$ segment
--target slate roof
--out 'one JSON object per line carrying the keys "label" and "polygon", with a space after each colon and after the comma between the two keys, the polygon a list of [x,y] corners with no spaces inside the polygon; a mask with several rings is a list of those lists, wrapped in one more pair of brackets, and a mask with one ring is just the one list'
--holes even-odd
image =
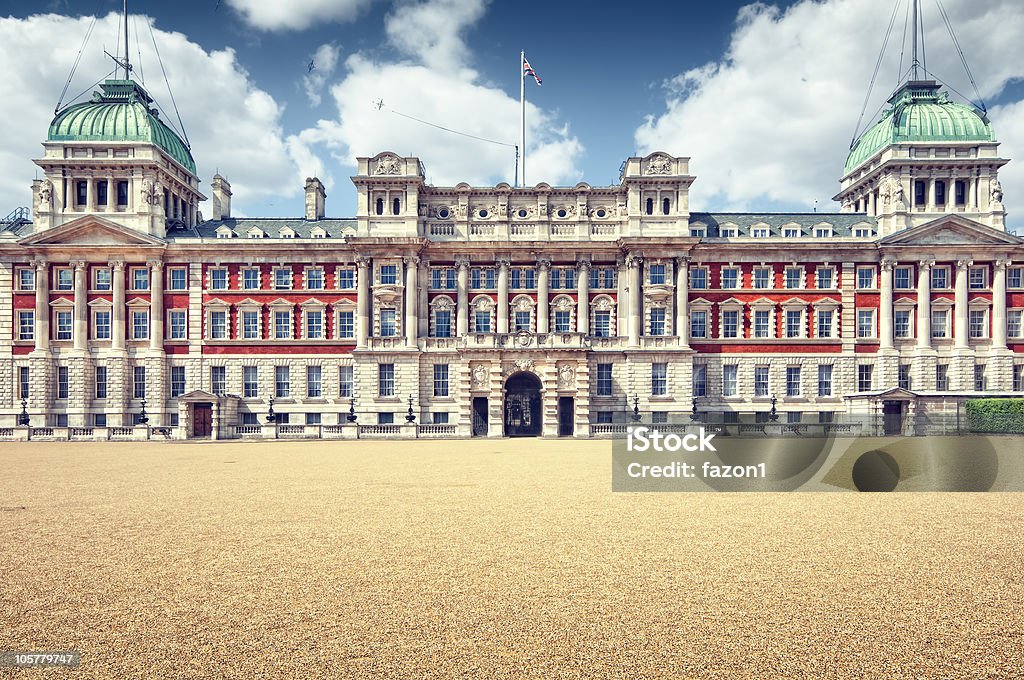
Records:
{"label": "slate roof", "polygon": [[728,224],[737,226],[741,237],[749,236],[752,225],[768,224],[771,236],[782,236],[782,225],[800,224],[802,236],[813,236],[813,229],[816,225],[827,224],[832,226],[833,237],[848,237],[853,235],[853,226],[866,223],[871,226],[873,233],[877,233],[877,220],[862,213],[716,213],[692,212],[690,216],[690,224],[701,223],[707,225],[707,238],[719,237],[719,225]]}
{"label": "slate roof", "polygon": [[199,237],[212,239],[218,237],[217,229],[225,225],[236,233],[235,238],[243,239],[248,238],[247,232],[254,227],[262,229],[270,239],[279,238],[280,230],[287,227],[296,233],[295,239],[313,239],[312,232],[318,227],[326,232],[329,240],[356,233],[356,220],[352,218],[328,218],[312,221],[301,218],[230,218],[219,220],[208,220],[191,228],[168,229],[167,241]]}

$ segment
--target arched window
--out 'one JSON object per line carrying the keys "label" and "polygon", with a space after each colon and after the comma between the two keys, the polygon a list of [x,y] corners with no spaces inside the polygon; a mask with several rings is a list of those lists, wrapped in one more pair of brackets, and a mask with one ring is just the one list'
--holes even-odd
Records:
{"label": "arched window", "polygon": [[376,215],[384,215],[384,202],[383,198],[376,198]]}
{"label": "arched window", "polygon": [[662,202],[662,206],[663,214],[666,215],[670,214],[670,202],[669,198],[664,198]]}
{"label": "arched window", "polygon": [[653,198],[646,198],[646,215],[653,215],[653,207],[654,203]]}
{"label": "arched window", "polygon": [[393,215],[399,215],[401,210],[401,204],[399,198],[393,198],[392,211]]}

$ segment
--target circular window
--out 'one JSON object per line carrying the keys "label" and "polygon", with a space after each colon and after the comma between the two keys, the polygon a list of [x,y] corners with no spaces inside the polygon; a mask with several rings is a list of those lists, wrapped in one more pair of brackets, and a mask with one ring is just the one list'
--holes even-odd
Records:
{"label": "circular window", "polygon": [[451,214],[449,208],[440,208],[437,213],[438,217],[442,219],[447,219]]}
{"label": "circular window", "polygon": [[518,214],[518,217],[523,218],[527,217],[528,212],[524,209],[520,209],[517,214]]}
{"label": "circular window", "polygon": [[486,218],[489,214],[488,210],[482,208],[479,212],[479,216],[482,218]]}
{"label": "circular window", "polygon": [[596,216],[600,218],[604,218],[607,214],[605,210],[604,209],[600,209],[596,211]]}
{"label": "circular window", "polygon": [[559,218],[563,218],[566,217],[566,213],[567,214],[565,209],[559,209],[556,214]]}

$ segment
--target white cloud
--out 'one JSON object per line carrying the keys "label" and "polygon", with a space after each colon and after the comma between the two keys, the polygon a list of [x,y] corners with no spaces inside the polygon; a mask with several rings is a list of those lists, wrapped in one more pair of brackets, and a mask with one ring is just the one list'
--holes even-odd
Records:
{"label": "white cloud", "polygon": [[[451,185],[460,181],[481,184],[514,180],[515,160],[513,148],[456,135],[407,118],[399,113],[478,137],[510,144],[518,143],[520,111],[518,99],[483,81],[470,65],[470,56],[462,39],[462,32],[482,16],[484,5],[480,0],[432,0],[400,7],[386,19],[386,32],[393,47],[409,58],[398,62],[383,62],[361,52],[346,58],[344,77],[330,89],[338,110],[338,117],[303,132],[295,143],[325,145],[340,162],[352,166],[357,156],[369,156],[385,150],[420,157],[428,170],[428,182]],[[528,103],[528,181],[559,183],[577,181],[581,173],[576,166],[584,147],[553,114]],[[373,103],[382,99],[385,107],[379,110]]]}
{"label": "white cloud", "polygon": [[[784,11],[759,3],[741,9],[728,51],[721,60],[681,74],[666,84],[666,111],[649,117],[634,135],[643,153],[657,148],[692,157],[691,169],[698,177],[693,189],[695,209],[754,209],[768,202],[809,210],[817,198],[824,209],[838,207],[829,201],[836,192],[851,139],[893,5],[892,0],[804,0]],[[1011,78],[1024,78],[1024,7],[1013,0],[947,0],[946,7],[984,98],[999,94]],[[934,5],[926,4],[927,68],[962,93],[973,93]],[[862,129],[878,119],[870,119],[897,84],[903,18],[901,13],[873,93]],[[992,112],[1003,156],[1012,157],[1019,151],[1024,164],[1024,128],[1018,135],[1011,115],[1022,112],[1015,105]],[[1005,187],[1009,201],[1024,191],[1024,175],[1007,169]]]}
{"label": "white cloud", "polygon": [[[255,87],[231,50],[208,52],[179,33],[155,30],[158,44],[192,147],[200,176],[208,179],[217,170],[231,181],[237,202],[242,205],[265,195],[294,194],[301,189],[305,165],[318,164],[311,149],[300,149],[286,139],[280,125],[281,107],[269,94]],[[0,152],[0,213],[4,207],[30,204],[29,185],[37,169],[30,159],[39,157],[53,109],[92,18],[72,18],[56,15],[39,15],[22,19],[0,18],[0,62],[6,65],[4,78],[0,79],[0,96],[9,106],[7,115]],[[94,37],[84,53],[68,95],[74,96],[113,68],[103,55],[100,41]],[[142,65],[147,76],[147,88],[165,110],[165,121],[178,124],[154,55],[145,49],[149,36],[142,44]],[[118,18],[114,12],[98,20],[93,36],[116,35]],[[133,24],[146,33],[144,18],[139,16]]]}
{"label": "white cloud", "polygon": [[227,0],[227,4],[240,13],[245,21],[256,28],[269,31],[288,30],[303,30],[321,22],[345,22],[354,20],[364,8],[370,4],[373,0]]}
{"label": "white cloud", "polygon": [[312,106],[316,107],[320,105],[322,98],[322,91],[327,81],[333,74],[336,67],[340,50],[335,44],[324,44],[317,49],[312,57],[313,70],[307,72],[303,79],[304,90]]}

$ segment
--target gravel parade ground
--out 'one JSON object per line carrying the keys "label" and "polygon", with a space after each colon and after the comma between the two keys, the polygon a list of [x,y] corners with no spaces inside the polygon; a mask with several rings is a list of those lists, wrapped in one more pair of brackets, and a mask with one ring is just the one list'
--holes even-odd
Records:
{"label": "gravel parade ground", "polygon": [[611,442],[568,440],[65,444],[4,443],[0,457],[0,650],[80,650],[78,670],[0,670],[0,677],[152,678],[211,677],[724,677],[1021,677],[1024,654],[1024,493],[954,493],[624,494],[611,492]]}

